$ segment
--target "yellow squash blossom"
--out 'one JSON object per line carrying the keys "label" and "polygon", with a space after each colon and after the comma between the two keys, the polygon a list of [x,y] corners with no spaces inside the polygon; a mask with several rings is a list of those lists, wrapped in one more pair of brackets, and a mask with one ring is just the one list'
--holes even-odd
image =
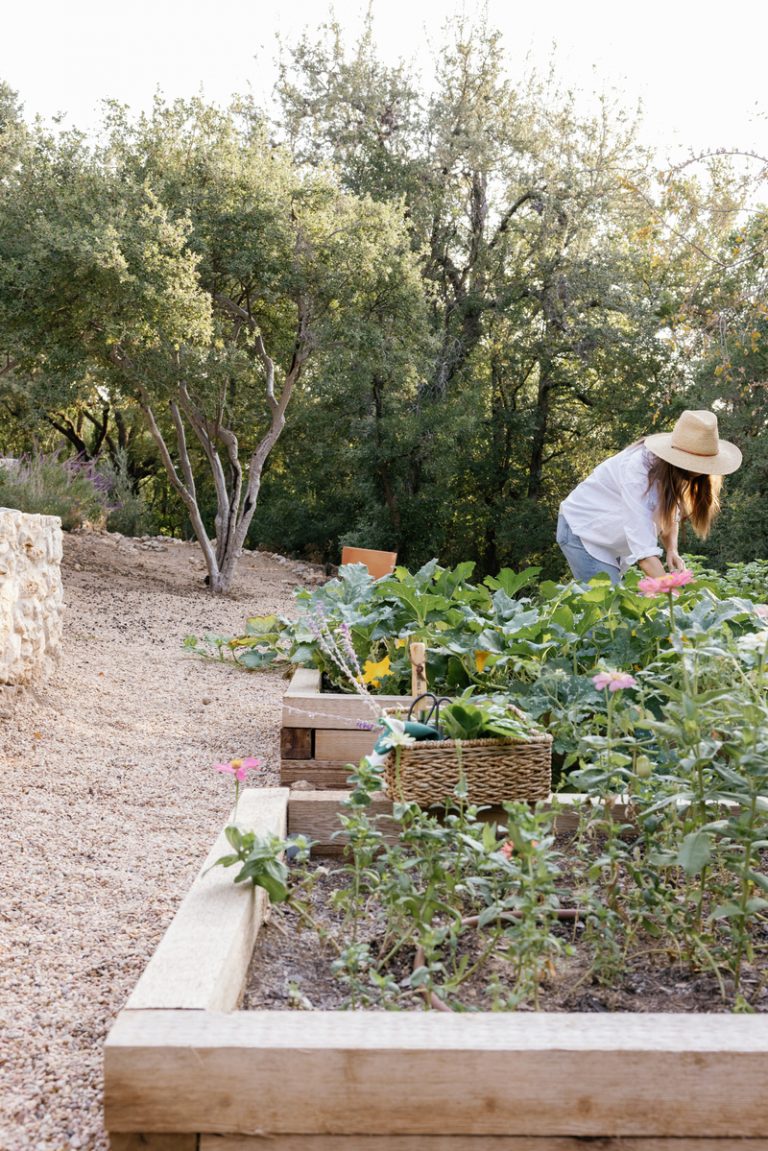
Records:
{"label": "yellow squash blossom", "polygon": [[475,652],[475,665],[478,673],[482,673],[484,669],[490,654],[489,651],[479,650]]}
{"label": "yellow squash blossom", "polygon": [[378,688],[382,678],[390,673],[390,659],[389,655],[385,655],[381,661],[375,662],[368,660],[364,662],[362,682]]}

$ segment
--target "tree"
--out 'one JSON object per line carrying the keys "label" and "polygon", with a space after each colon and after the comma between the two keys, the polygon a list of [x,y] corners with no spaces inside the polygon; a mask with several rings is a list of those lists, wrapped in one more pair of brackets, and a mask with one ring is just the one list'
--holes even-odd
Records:
{"label": "tree", "polygon": [[[302,172],[283,150],[270,143],[264,124],[249,105],[221,112],[198,102],[157,103],[151,116],[131,122],[123,108],[111,107],[106,144],[92,151],[77,132],[54,138],[41,133],[3,186],[0,209],[0,329],[17,359],[58,401],[76,396],[87,374],[107,398],[131,395],[141,407],[171,482],[184,505],[205,557],[211,590],[227,591],[255,512],[265,465],[285,426],[287,408],[301,380],[310,388],[322,386],[312,370],[313,359],[354,354],[360,317],[411,314],[417,327],[422,291],[398,209],[341,190],[328,172]],[[199,465],[204,464],[215,495],[214,523],[208,525],[199,497]]]}
{"label": "tree", "polygon": [[376,59],[370,26],[350,53],[333,26],[320,38],[305,37],[284,63],[280,90],[286,139],[303,162],[335,163],[347,186],[379,196],[402,197],[430,303],[432,358],[406,431],[411,465],[389,503],[401,526],[400,542],[416,563],[424,544],[446,557],[455,549],[476,555],[487,568],[542,556],[552,538],[556,502],[577,472],[588,434],[605,442],[632,420],[616,411],[618,386],[639,420],[671,359],[657,336],[664,268],[645,259],[648,243],[644,231],[652,222],[652,166],[649,154],[636,143],[634,122],[606,100],[597,115],[584,117],[550,80],[513,83],[507,72],[500,35],[482,22],[453,22],[437,59],[434,95],[422,96],[402,67],[388,69]]}

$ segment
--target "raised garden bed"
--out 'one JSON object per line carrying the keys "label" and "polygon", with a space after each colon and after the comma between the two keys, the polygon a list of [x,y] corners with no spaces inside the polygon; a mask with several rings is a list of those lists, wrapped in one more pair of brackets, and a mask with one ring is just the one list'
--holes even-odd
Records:
{"label": "raised garden bed", "polygon": [[[373,731],[360,730],[360,722],[373,722],[376,717],[357,694],[321,692],[321,674],[319,670],[300,668],[295,671],[283,699],[281,734],[281,784],[289,786],[300,780],[307,781],[319,789],[344,787],[349,775],[348,765],[358,763],[361,758],[371,752],[377,736]],[[407,712],[413,698],[407,696],[376,696],[383,710]]]}
{"label": "raised garden bed", "polygon": [[[630,1015],[350,1012],[249,1012],[237,1011],[254,941],[265,911],[263,892],[234,887],[230,872],[202,870],[107,1039],[105,1049],[105,1118],[115,1151],[253,1151],[267,1146],[275,1151],[576,1151],[589,1139],[616,1151],[704,1151],[739,1146],[768,1151],[768,1114],[764,1101],[768,1077],[768,1025],[762,1016],[675,1014]],[[286,789],[248,790],[242,795],[238,823],[282,834],[295,801]],[[313,835],[309,792],[298,798],[304,830]],[[222,835],[207,859],[206,866],[226,849]],[[327,820],[328,799],[316,800]]]}

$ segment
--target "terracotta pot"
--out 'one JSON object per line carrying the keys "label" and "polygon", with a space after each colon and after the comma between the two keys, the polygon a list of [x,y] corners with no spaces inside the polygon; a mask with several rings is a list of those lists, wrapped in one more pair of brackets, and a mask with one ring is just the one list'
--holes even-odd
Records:
{"label": "terracotta pot", "polygon": [[373,579],[378,579],[393,572],[397,561],[397,553],[353,547],[344,547],[342,551],[341,564],[364,563]]}

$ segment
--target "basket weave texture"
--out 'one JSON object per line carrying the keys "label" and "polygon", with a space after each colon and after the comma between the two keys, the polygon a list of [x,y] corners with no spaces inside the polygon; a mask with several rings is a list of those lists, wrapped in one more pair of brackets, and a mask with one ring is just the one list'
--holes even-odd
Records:
{"label": "basket weave texture", "polygon": [[498,804],[513,800],[531,801],[548,798],[551,791],[551,766],[552,736],[546,733],[532,736],[529,741],[497,739],[421,741],[400,749],[399,768],[395,748],[388,753],[383,767],[387,793],[396,801],[417,803],[426,806],[443,802],[451,796],[462,774],[468,787],[468,802],[476,804]]}

